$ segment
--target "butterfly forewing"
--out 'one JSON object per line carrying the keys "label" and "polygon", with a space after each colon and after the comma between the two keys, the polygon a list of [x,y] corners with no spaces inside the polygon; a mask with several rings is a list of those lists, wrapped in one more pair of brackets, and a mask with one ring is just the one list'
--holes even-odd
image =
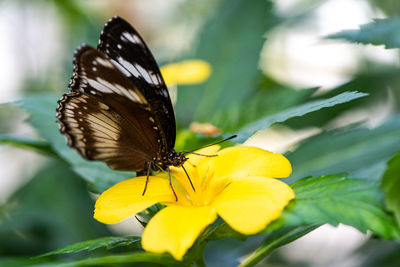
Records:
{"label": "butterfly forewing", "polygon": [[146,163],[152,160],[160,152],[161,136],[158,130],[159,126],[151,111],[151,107],[142,93],[132,81],[127,77],[100,51],[88,46],[83,46],[76,51],[74,60],[75,64],[74,75],[71,80],[69,87],[71,92],[63,96],[59,103],[57,111],[61,131],[66,135],[69,145],[73,147],[83,156],[88,159],[105,161],[112,169],[122,170],[139,171],[144,169]]}
{"label": "butterfly forewing", "polygon": [[161,127],[160,131],[166,151],[173,149],[175,143],[176,131],[175,119],[171,102],[167,88],[164,82],[157,64],[149,49],[135,29],[128,23],[124,20],[118,17],[113,17],[105,26],[100,37],[98,49],[105,53],[119,70],[127,76],[132,82],[140,90],[147,100],[158,123]]}
{"label": "butterfly forewing", "polygon": [[175,119],[169,94],[158,67],[150,51],[138,33],[125,21],[118,17],[114,17],[105,26],[100,37],[99,45],[97,49],[87,46],[80,47],[74,55],[74,73],[69,85],[70,92],[64,95],[58,103],[57,115],[61,131],[66,137],[70,146],[74,148],[84,157],[91,160],[100,160],[106,162],[112,169],[142,172],[148,170],[167,169],[170,165],[181,166],[187,159],[183,153],[177,153],[174,149],[174,145],[176,136]]}

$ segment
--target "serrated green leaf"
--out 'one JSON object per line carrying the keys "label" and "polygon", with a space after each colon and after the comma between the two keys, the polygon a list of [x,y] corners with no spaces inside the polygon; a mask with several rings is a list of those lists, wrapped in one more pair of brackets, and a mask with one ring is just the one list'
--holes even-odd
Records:
{"label": "serrated green leaf", "polygon": [[47,94],[37,94],[35,95],[26,96],[17,103],[30,114],[29,121],[39,134],[42,137],[46,140],[59,155],[62,158],[71,164],[75,172],[82,176],[92,187],[93,191],[101,192],[110,187],[114,184],[127,178],[134,177],[133,173],[114,171],[109,168],[102,162],[92,162],[85,160],[66,144],[66,140],[59,131],[56,119],[56,111],[58,96]]}
{"label": "serrated green leaf", "polygon": [[[285,124],[294,129],[303,129],[309,127],[325,127],[333,121],[334,119],[346,114],[350,114],[350,112],[359,110],[362,108],[369,110],[378,103],[382,103],[391,99],[396,103],[400,103],[400,70],[389,66],[384,67],[384,69],[381,67],[371,70],[363,71],[360,73],[354,74],[351,80],[319,95],[315,96],[316,99],[329,98],[344,92],[356,90],[360,89],[363,92],[369,94],[368,97],[361,98],[327,109],[323,109],[317,112],[310,113],[305,116],[299,117],[286,121]],[[358,118],[358,121],[366,119],[364,118]],[[395,109],[398,110],[397,104]]]}
{"label": "serrated green leaf", "polygon": [[372,22],[367,24],[361,25],[358,30],[346,30],[333,34],[327,36],[326,39],[343,39],[351,42],[367,44],[380,45],[385,45],[386,48],[400,48],[400,17],[399,16],[383,19],[376,19]]}
{"label": "serrated green leaf", "polygon": [[[237,142],[244,142],[256,132],[268,128],[272,124],[278,122],[282,122],[294,117],[299,116],[325,108],[334,106],[339,104],[348,102],[355,99],[366,96],[368,94],[357,92],[345,92],[343,93],[328,99],[317,100],[306,103],[302,105],[291,108],[277,114],[271,115],[263,118],[247,125],[242,128],[236,133],[239,136],[234,140]],[[230,133],[223,135],[227,137],[231,135]]]}
{"label": "serrated green leaf", "polygon": [[111,249],[122,246],[130,246],[134,245],[140,248],[140,242],[141,238],[134,236],[130,236],[126,237],[104,237],[91,240],[87,240],[82,242],[75,243],[60,249],[50,252],[44,254],[37,257],[44,257],[52,255],[62,254],[75,253],[83,251],[92,251],[101,248]]}
{"label": "serrated green leaf", "polygon": [[362,179],[348,178],[344,175],[329,175],[314,178],[310,177],[299,180],[291,185],[296,195],[295,200],[288,206],[280,220],[283,220],[283,225],[294,226],[312,224],[323,224],[328,223],[335,226],[340,223],[352,226],[365,233],[368,230],[381,237],[388,239],[395,239],[400,240],[400,231],[394,219],[385,209],[383,203],[383,193],[379,187],[379,183]]}
{"label": "serrated green leaf", "polygon": [[295,199],[286,208],[280,218],[272,223],[263,232],[267,235],[263,243],[250,258],[245,261],[242,266],[252,266],[266,256],[273,250],[294,240],[302,236],[324,224],[330,224],[335,226],[341,223],[352,226],[363,232],[370,231],[383,238],[400,240],[400,230],[397,226],[393,218],[385,209],[383,205],[383,192],[381,191],[377,182],[352,178],[348,178],[343,174],[315,177],[306,177],[296,182],[291,185],[296,195]]}
{"label": "serrated green leaf", "polygon": [[[223,132],[234,131],[245,125],[263,117],[280,112],[289,108],[303,103],[309,100],[310,96],[318,89],[314,88],[296,90],[278,85],[269,85],[265,84],[256,92],[243,103],[233,104],[226,109],[210,117],[210,122],[220,128]],[[264,77],[263,83],[267,83],[267,77]]]}
{"label": "serrated green leaf", "polygon": [[400,189],[400,151],[388,162],[387,168],[383,176],[381,185],[385,193],[385,203],[388,209],[393,212],[396,218],[398,225],[400,225],[400,193],[399,195]]}
{"label": "serrated green leaf", "polygon": [[57,155],[52,148],[47,142],[29,139],[1,134],[0,135],[0,144],[5,144],[10,145],[21,148],[33,150],[38,152],[44,154],[52,156],[57,156]]}
{"label": "serrated green leaf", "polygon": [[365,127],[359,127],[352,129],[344,129],[331,132],[326,132],[310,138],[306,140],[293,152],[286,154],[287,157],[294,167],[292,176],[287,179],[289,183],[307,175],[316,176],[337,172],[346,172],[353,176],[376,180],[381,177],[386,161],[396,153],[400,148],[400,115],[396,115],[375,129],[369,129]]}

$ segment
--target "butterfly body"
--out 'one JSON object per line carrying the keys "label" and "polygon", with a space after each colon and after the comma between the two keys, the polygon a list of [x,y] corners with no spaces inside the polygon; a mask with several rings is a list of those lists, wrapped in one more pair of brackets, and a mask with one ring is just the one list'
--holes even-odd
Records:
{"label": "butterfly body", "polygon": [[183,153],[174,151],[176,129],[174,113],[168,91],[156,62],[143,40],[130,24],[118,17],[114,17],[104,26],[97,49],[86,45],[79,47],[74,56],[74,72],[69,85],[69,92],[58,101],[57,116],[61,132],[66,136],[68,144],[86,159],[103,161],[111,168],[117,170],[141,172],[148,170],[166,169],[170,166],[181,166],[187,159]]}

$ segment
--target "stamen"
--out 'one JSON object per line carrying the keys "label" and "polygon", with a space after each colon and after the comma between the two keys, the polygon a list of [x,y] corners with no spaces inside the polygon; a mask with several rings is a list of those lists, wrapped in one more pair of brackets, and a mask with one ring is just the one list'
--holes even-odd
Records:
{"label": "stamen", "polygon": [[186,170],[182,164],[182,167],[187,176],[192,188],[194,192],[196,191],[190,178]]}

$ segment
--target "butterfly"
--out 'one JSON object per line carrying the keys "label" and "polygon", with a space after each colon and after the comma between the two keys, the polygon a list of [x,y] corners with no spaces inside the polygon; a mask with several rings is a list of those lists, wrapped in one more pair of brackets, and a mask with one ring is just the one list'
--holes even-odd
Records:
{"label": "butterfly", "polygon": [[[58,101],[57,116],[61,133],[66,137],[68,145],[75,149],[81,156],[89,160],[98,160],[103,161],[111,168],[115,170],[134,171],[141,175],[147,173],[148,178],[151,171],[168,169],[169,174],[169,166],[181,166],[187,159],[184,152],[177,153],[174,149],[176,134],[176,124],[173,109],[168,90],[153,55],[139,34],[130,24],[116,15],[107,22],[102,30],[97,48],[86,45],[79,46],[74,55],[74,72],[69,84],[69,92]],[[144,193],[147,186],[147,179]],[[170,184],[173,191],[170,178]]]}
{"label": "butterfly", "polygon": [[[69,84],[69,92],[58,101],[57,117],[61,133],[66,137],[68,145],[75,149],[81,156],[89,160],[95,160],[104,161],[112,170],[135,171],[139,175],[147,175],[143,196],[145,192],[151,171],[163,170],[167,169],[168,173],[170,186],[177,201],[177,196],[172,186],[169,166],[182,167],[186,174],[193,189],[195,189],[183,164],[188,159],[185,155],[189,153],[205,156],[217,156],[215,155],[204,155],[191,151],[176,152],[174,148],[176,136],[176,124],[170,96],[158,66],[151,52],[136,30],[128,22],[117,16],[110,19],[103,28],[97,48],[82,44],[74,53],[74,72]],[[216,144],[232,139],[235,135],[214,144]]]}

